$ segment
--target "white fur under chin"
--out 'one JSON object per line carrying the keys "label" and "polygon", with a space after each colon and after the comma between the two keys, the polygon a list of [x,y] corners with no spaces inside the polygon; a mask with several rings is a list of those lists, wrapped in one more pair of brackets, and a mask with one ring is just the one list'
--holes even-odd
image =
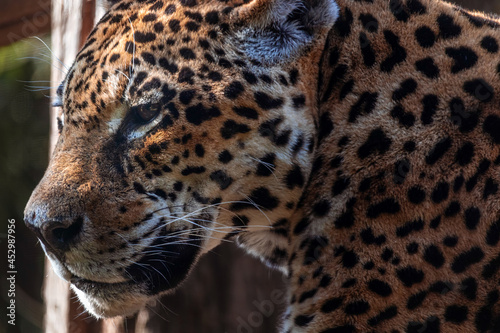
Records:
{"label": "white fur under chin", "polygon": [[137,290],[133,290],[135,288],[130,288],[131,290],[121,290],[107,291],[105,296],[99,298],[89,295],[78,289],[75,286],[71,285],[72,289],[78,297],[80,301],[88,312],[97,318],[109,318],[119,316],[126,316],[133,315],[145,306],[150,301],[149,297],[142,294]]}

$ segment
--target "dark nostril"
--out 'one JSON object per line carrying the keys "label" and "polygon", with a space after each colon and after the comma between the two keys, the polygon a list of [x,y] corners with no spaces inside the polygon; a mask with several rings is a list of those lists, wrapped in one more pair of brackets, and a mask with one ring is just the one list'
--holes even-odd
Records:
{"label": "dark nostril", "polygon": [[70,224],[66,224],[56,221],[51,221],[45,222],[42,226],[41,234],[46,243],[55,250],[63,251],[67,251],[70,245],[74,243],[82,229],[83,223],[83,218],[75,218]]}

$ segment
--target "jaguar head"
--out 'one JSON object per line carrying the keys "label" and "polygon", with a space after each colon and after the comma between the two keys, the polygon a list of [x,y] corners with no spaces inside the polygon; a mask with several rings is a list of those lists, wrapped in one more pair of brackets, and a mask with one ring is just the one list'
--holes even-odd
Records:
{"label": "jaguar head", "polygon": [[278,267],[286,262],[287,224],[297,206],[310,172],[318,123],[315,106],[318,64],[322,48],[321,43],[337,15],[335,4],[329,1],[258,0],[241,2],[178,0],[145,1],[124,0],[111,2],[109,10],[91,33],[59,89],[59,138],[45,175],[33,193],[25,210],[25,222],[37,235],[56,272],[71,285],[87,309],[97,317],[109,317],[134,313],[151,299],[174,290],[186,277],[199,257],[226,239],[232,239]]}

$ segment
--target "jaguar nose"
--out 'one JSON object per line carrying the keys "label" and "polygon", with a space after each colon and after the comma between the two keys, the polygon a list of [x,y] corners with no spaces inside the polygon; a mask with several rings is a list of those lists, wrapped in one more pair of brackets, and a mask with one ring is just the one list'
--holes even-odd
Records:
{"label": "jaguar nose", "polygon": [[51,219],[40,219],[34,214],[30,217],[25,217],[25,223],[29,229],[33,231],[47,249],[55,254],[62,254],[70,249],[70,247],[78,242],[79,234],[81,233],[83,225],[83,218],[80,217],[72,219],[53,218]]}

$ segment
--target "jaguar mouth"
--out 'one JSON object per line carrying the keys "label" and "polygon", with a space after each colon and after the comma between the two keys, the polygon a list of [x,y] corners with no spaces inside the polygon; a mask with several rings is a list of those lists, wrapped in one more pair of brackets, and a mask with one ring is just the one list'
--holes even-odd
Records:
{"label": "jaguar mouth", "polygon": [[93,291],[100,291],[112,288],[116,288],[125,287],[135,283],[132,281],[128,281],[113,283],[100,282],[82,278],[76,276],[72,276],[70,280],[71,284],[78,289],[84,292],[89,294]]}
{"label": "jaguar mouth", "polygon": [[[80,277],[73,275],[70,280],[73,288],[88,311],[99,317],[111,317],[121,313],[134,313],[156,296],[173,290],[178,287],[187,276],[198,258],[202,242],[202,237],[196,233],[192,234],[187,237],[174,237],[166,232],[163,232],[156,237],[155,241],[143,250],[144,255],[136,262],[124,269],[127,280],[120,282],[102,282]],[[119,308],[120,312],[115,310]]]}

